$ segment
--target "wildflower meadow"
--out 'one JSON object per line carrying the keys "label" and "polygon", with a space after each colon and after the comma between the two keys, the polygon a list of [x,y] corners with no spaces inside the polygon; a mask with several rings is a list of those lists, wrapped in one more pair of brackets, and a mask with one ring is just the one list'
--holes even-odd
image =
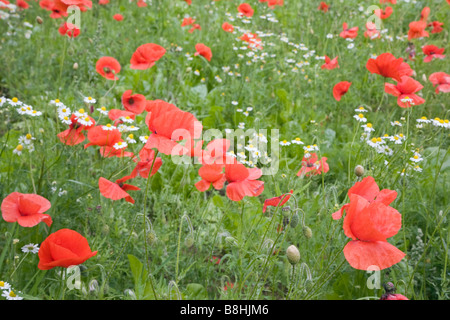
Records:
{"label": "wildflower meadow", "polygon": [[[450,124],[448,42],[450,14],[450,0],[0,0],[0,291],[2,300],[234,300],[246,301],[313,300],[449,300]],[[269,312],[262,307],[245,309],[254,313]],[[186,309],[180,313],[193,314],[200,311]]]}

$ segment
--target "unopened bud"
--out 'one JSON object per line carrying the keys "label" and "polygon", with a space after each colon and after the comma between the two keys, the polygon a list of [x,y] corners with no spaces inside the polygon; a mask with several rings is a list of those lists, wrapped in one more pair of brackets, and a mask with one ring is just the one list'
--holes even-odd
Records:
{"label": "unopened bud", "polygon": [[79,67],[77,62],[75,62],[73,66],[73,69],[75,70],[79,69],[77,68]]}
{"label": "unopened bud", "polygon": [[193,246],[194,242],[194,237],[192,235],[188,235],[185,239],[185,245],[189,248]]}
{"label": "unopened bud", "polygon": [[157,241],[157,237],[155,233],[156,232],[151,232],[147,234],[147,243],[150,245],[154,245]]}
{"label": "unopened bud", "polygon": [[43,19],[39,16],[36,17],[36,21],[38,24],[42,24],[43,23]]}
{"label": "unopened bud", "polygon": [[355,175],[359,177],[363,176],[364,175],[364,171],[365,171],[363,166],[359,165],[358,164],[355,168]]}
{"label": "unopened bud", "polygon": [[300,253],[296,246],[292,245],[287,248],[286,253],[287,258],[290,264],[293,265],[297,264],[300,260]]}
{"label": "unopened bud", "polygon": [[299,216],[297,212],[294,212],[291,218],[290,223],[290,227],[295,228],[299,223]]}
{"label": "unopened bud", "polygon": [[289,213],[291,210],[292,209],[288,206],[286,206],[281,209],[282,213],[282,215],[286,218],[287,218],[291,215]]}
{"label": "unopened bud", "polygon": [[304,226],[302,232],[303,230],[303,235],[308,239],[310,239],[312,236],[312,231],[308,226]]}

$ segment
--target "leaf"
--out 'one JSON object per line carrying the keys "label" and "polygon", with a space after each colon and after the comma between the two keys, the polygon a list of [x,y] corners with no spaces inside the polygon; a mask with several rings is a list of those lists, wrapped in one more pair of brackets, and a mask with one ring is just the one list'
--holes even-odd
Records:
{"label": "leaf", "polygon": [[213,198],[213,202],[216,207],[220,208],[224,208],[224,204],[221,196],[217,195],[216,194]]}
{"label": "leaf", "polygon": [[195,283],[191,283],[187,285],[186,290],[187,299],[190,300],[200,300],[207,299],[208,297],[206,288],[204,288],[201,284]]}

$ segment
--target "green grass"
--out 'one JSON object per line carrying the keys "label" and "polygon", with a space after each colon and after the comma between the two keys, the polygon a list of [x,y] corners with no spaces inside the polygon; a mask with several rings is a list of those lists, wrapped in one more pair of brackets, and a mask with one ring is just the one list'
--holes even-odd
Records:
{"label": "green grass", "polygon": [[[63,19],[53,19],[33,1],[28,8],[0,22],[0,97],[16,98],[44,113],[35,118],[20,116],[13,107],[0,106],[0,199],[13,192],[36,193],[51,201],[52,227],[41,223],[31,229],[0,220],[0,278],[29,299],[139,299],[359,299],[382,296],[384,290],[367,288],[369,273],[351,268],[341,251],[349,239],[342,230],[342,221],[331,220],[331,214],[348,201],[347,191],[359,178],[353,172],[358,163],[365,168],[364,176],[373,176],[381,189],[397,190],[398,195],[392,206],[402,214],[402,229],[388,241],[407,254],[401,262],[381,272],[381,282],[394,282],[398,291],[411,299],[449,299],[448,243],[449,181],[449,130],[429,124],[416,129],[416,120],[421,117],[449,119],[448,94],[435,92],[428,78],[432,72],[448,71],[448,57],[424,64],[421,45],[433,44],[448,51],[448,26],[450,7],[445,1],[398,2],[391,17],[383,21],[384,39],[370,40],[363,36],[368,15],[360,11],[379,1],[333,1],[327,14],[317,10],[319,1],[285,1],[285,6],[268,9],[267,4],[249,0],[256,13],[247,25],[236,17],[238,1],[212,1],[194,0],[190,7],[183,1],[153,0],[152,5],[142,8],[128,1],[116,0],[105,6],[94,3],[93,8],[81,14],[81,34],[73,39],[61,36],[57,29]],[[94,107],[121,108],[121,94],[129,88],[150,100],[162,99],[192,113],[202,122],[204,129],[236,129],[242,121],[247,128],[279,130],[280,140],[299,138],[307,144],[318,144],[321,156],[327,156],[330,172],[310,178],[297,178],[304,150],[296,144],[280,148],[280,168],[274,176],[263,176],[264,192],[260,197],[246,197],[240,203],[230,201],[223,191],[199,192],[194,185],[198,180],[199,165],[178,166],[163,154],[163,166],[150,180],[136,178],[130,183],[140,187],[142,191],[131,191],[136,204],[106,199],[98,190],[98,177],[114,180],[130,173],[134,166],[128,158],[103,158],[96,147],[66,146],[55,135],[66,128],[57,118],[50,100],[59,99],[74,111],[84,106],[83,97],[90,96],[98,100]],[[61,268],[44,271],[37,269],[38,255],[21,253],[20,247],[29,243],[40,244],[49,234],[63,228],[71,228],[86,237],[92,250],[98,250],[98,254],[84,263],[80,277],[83,289],[69,289],[61,280]],[[369,73],[365,66],[368,59],[384,52],[404,58],[415,72],[414,78],[425,87],[420,91],[427,103],[407,109],[398,108],[395,97],[384,93],[384,78]],[[404,134],[408,139],[400,145],[391,144],[393,156],[379,154],[360,138],[362,130],[354,118],[355,109],[361,105],[370,111],[364,115],[376,130],[374,136]],[[444,31],[422,39],[413,39],[417,54],[414,61],[406,60],[408,22],[418,20],[424,6],[431,7],[430,21],[444,21]],[[284,224],[283,232],[277,232],[277,226],[283,225],[283,210],[271,207],[264,215],[261,210],[264,200],[292,190],[295,198],[286,203],[292,210],[299,208],[305,223],[313,231],[310,240],[303,235],[301,222],[296,228]],[[262,32],[264,61],[253,59],[236,39],[242,33],[228,34],[220,28],[225,21],[255,33]],[[164,46],[168,52],[151,68],[143,71],[130,69],[130,57],[139,45],[151,42]],[[95,70],[95,63],[101,56],[113,56],[122,66],[117,83],[102,78]],[[354,49],[347,49],[349,42],[339,37],[343,21],[360,28]],[[19,137],[28,133],[35,137],[35,152],[13,155]],[[331,96],[334,84],[343,80],[352,82],[351,90],[338,102]],[[340,69],[322,70],[315,56],[339,57]],[[416,148],[425,160],[420,165],[422,172],[407,169],[407,177],[402,174]],[[284,251],[294,244],[302,254],[300,262],[293,270]],[[193,55],[199,41],[209,46],[214,54],[211,62]],[[190,33],[180,26],[184,16],[193,16],[203,29]],[[134,136],[149,134],[144,122],[145,114],[135,120],[140,129]],[[248,118],[235,109],[251,107]],[[123,14],[124,20],[118,23],[112,17],[116,13]],[[234,283],[234,289],[222,290],[227,282]],[[210,261],[212,256],[221,257],[219,265]],[[392,127],[390,121],[402,122],[402,127]],[[29,40],[24,36],[27,29],[32,31]],[[43,18],[43,24],[36,23],[37,15]],[[139,142],[130,151],[139,152]],[[278,22],[267,20],[269,14]],[[236,19],[229,22],[227,13]],[[235,73],[232,77],[223,67]],[[301,63],[294,73],[295,63]]]}

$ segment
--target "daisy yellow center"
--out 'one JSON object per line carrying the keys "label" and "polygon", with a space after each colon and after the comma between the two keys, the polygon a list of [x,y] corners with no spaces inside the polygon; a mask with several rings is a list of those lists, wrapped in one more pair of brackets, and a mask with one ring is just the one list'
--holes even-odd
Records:
{"label": "daisy yellow center", "polygon": [[85,119],[83,119],[87,122],[91,120],[90,119],[89,117],[85,117]]}
{"label": "daisy yellow center", "polygon": [[16,148],[16,150],[21,151],[23,150],[23,146],[19,144]]}
{"label": "daisy yellow center", "polygon": [[66,121],[70,119],[66,116],[64,116],[64,120],[66,120]]}
{"label": "daisy yellow center", "polygon": [[18,102],[18,98],[14,97],[13,96],[12,100],[15,104],[16,103]]}
{"label": "daisy yellow center", "polygon": [[150,137],[148,136],[143,137],[146,139],[147,139]]}
{"label": "daisy yellow center", "polygon": [[414,156],[413,158],[415,159],[419,159],[419,156],[415,155]]}
{"label": "daisy yellow center", "polygon": [[133,134],[129,134],[128,138],[129,137],[131,139],[135,138],[134,137],[134,135]]}
{"label": "daisy yellow center", "polygon": [[111,127],[111,124],[108,124],[105,126],[110,127]]}
{"label": "daisy yellow center", "polygon": [[65,113],[67,110],[65,109],[60,110]]}
{"label": "daisy yellow center", "polygon": [[131,125],[130,128],[135,128],[135,126],[133,125]]}
{"label": "daisy yellow center", "polygon": [[373,138],[370,140],[374,143],[378,142],[377,141],[377,138]]}
{"label": "daisy yellow center", "polygon": [[26,137],[26,139],[30,140],[32,137],[32,135],[31,134],[27,134]]}
{"label": "daisy yellow center", "polygon": [[120,142],[116,143],[120,146],[122,145],[122,142]]}
{"label": "daisy yellow center", "polygon": [[16,294],[12,291],[10,291],[9,294],[10,297],[16,297]]}
{"label": "daisy yellow center", "polygon": [[4,287],[5,285],[4,281],[0,281],[0,287]]}
{"label": "daisy yellow center", "polygon": [[377,142],[381,142],[382,141],[381,137],[378,137],[377,140]]}
{"label": "daisy yellow center", "polygon": [[78,110],[79,113],[83,113],[86,111],[82,108]]}
{"label": "daisy yellow center", "polygon": [[283,140],[283,143],[287,143],[287,140]]}
{"label": "daisy yellow center", "polygon": [[295,138],[296,141],[301,141],[301,139],[299,138]]}
{"label": "daisy yellow center", "polygon": [[367,126],[368,128],[372,128],[372,124],[370,123],[368,123]]}
{"label": "daisy yellow center", "polygon": [[385,133],[384,137],[388,137],[390,135],[386,134]]}
{"label": "daisy yellow center", "polygon": [[126,116],[125,119],[127,119],[127,120],[131,118],[128,116]]}
{"label": "daisy yellow center", "polygon": [[359,107],[359,110],[364,110],[364,108],[363,107]]}
{"label": "daisy yellow center", "polygon": [[92,100],[92,97],[88,97],[88,100]]}
{"label": "daisy yellow center", "polygon": [[396,136],[393,138],[396,140],[400,139]]}
{"label": "daisy yellow center", "polygon": [[360,118],[364,118],[364,115],[360,113],[361,114],[358,114],[359,119]]}
{"label": "daisy yellow center", "polygon": [[423,120],[427,120],[427,117],[424,116],[420,118]]}
{"label": "daisy yellow center", "polygon": [[55,103],[59,103],[61,101],[59,99],[55,99]]}
{"label": "daisy yellow center", "polygon": [[106,107],[102,106],[104,107],[101,107],[102,112],[103,111],[106,111]]}
{"label": "daisy yellow center", "polygon": [[444,122],[444,120],[439,120],[439,121],[442,125]]}
{"label": "daisy yellow center", "polygon": [[403,134],[399,134],[400,138],[401,137],[405,136]]}

